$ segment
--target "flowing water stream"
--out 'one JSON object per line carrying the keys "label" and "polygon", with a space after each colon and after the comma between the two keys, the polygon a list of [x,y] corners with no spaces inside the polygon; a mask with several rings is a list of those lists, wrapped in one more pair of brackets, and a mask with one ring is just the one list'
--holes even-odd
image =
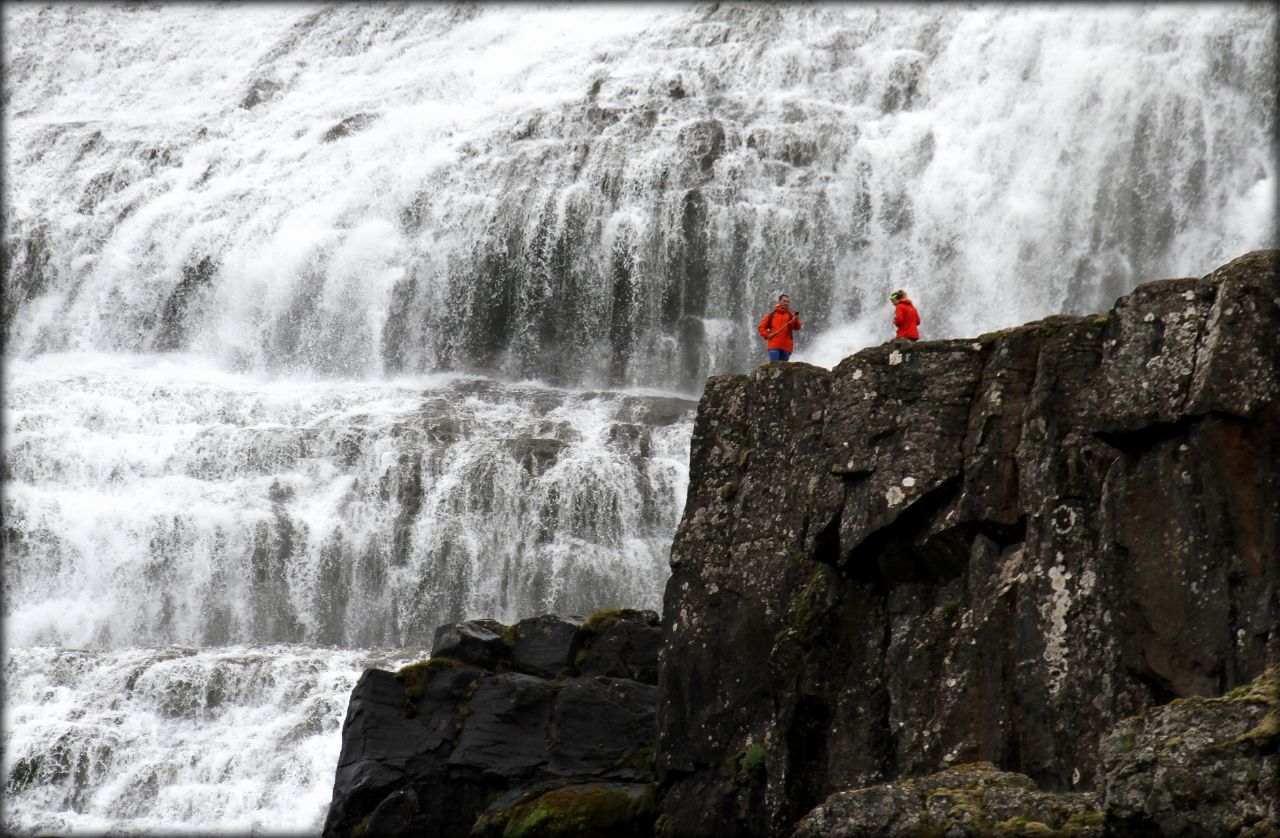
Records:
{"label": "flowing water stream", "polygon": [[437,623],[468,617],[516,618],[614,605],[660,608],[669,544],[683,509],[693,409],[706,375],[751,370],[764,354],[752,327],[780,291],[788,292],[807,323],[794,359],[825,365],[889,337],[887,293],[904,286],[922,311],[924,338],[973,335],[1054,313],[1102,310],[1140,280],[1202,274],[1246,250],[1276,245],[1275,9],[1263,4],[1109,6],[974,5],[337,5],[227,3],[123,6],[5,4],[5,46],[4,830],[9,833],[316,832],[328,802],[346,698],[362,668],[421,657]]}

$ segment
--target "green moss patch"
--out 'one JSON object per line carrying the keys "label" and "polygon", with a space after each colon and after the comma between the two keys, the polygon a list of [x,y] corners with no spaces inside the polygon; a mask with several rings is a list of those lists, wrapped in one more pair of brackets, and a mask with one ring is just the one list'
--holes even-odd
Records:
{"label": "green moss patch", "polygon": [[1267,707],[1267,712],[1254,728],[1236,738],[1231,744],[1250,744],[1265,748],[1272,747],[1280,742],[1280,667],[1274,667],[1266,670],[1251,682],[1227,693],[1219,698],[1205,699],[1205,703],[1243,703],[1260,704]]}
{"label": "green moss patch", "polygon": [[810,575],[793,599],[790,615],[791,627],[801,632],[808,627],[818,613],[819,599],[826,588],[827,576],[831,569],[825,564],[800,557],[802,561],[810,563]]}
{"label": "green moss patch", "polygon": [[741,785],[747,785],[765,777],[767,750],[763,744],[757,742],[749,745],[731,756],[728,761],[728,767],[735,781]]}
{"label": "green moss patch", "polygon": [[638,771],[647,772],[652,775],[654,767],[654,754],[651,746],[643,746],[626,753],[613,763],[615,768],[624,768]]}
{"label": "green moss patch", "polygon": [[578,629],[582,633],[593,635],[601,634],[624,617],[624,609],[618,608],[602,608],[592,612]]}
{"label": "green moss patch", "polygon": [[527,795],[511,807],[484,815],[477,822],[471,834],[507,838],[581,838],[610,835],[628,836],[648,832],[643,824],[653,813],[653,801],[651,793],[635,800],[623,787],[593,784],[564,786],[535,796]]}
{"label": "green moss patch", "polygon": [[405,694],[408,715],[415,715],[417,702],[424,694],[426,686],[432,674],[445,669],[453,669],[464,665],[462,661],[446,657],[437,657],[405,666],[395,672],[394,676],[401,684]]}

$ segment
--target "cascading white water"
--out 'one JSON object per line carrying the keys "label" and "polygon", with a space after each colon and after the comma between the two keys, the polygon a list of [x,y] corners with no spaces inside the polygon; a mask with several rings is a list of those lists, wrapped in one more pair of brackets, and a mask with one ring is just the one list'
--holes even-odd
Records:
{"label": "cascading white water", "polygon": [[579,612],[601,602],[655,608],[684,489],[690,401],[682,398],[569,391],[448,376],[381,382],[258,380],[209,368],[188,357],[48,355],[22,365],[13,375],[7,419],[10,537],[6,567],[10,643],[101,648],[157,643],[300,642],[354,647],[429,643],[439,623],[484,614],[508,620],[544,611]]}
{"label": "cascading white water", "polygon": [[179,647],[94,652],[35,647],[11,650],[6,661],[6,786],[8,833],[29,832],[44,834],[208,834],[211,825],[234,834],[314,831],[327,809],[339,744],[337,735],[346,710],[346,698],[363,667],[397,668],[426,654],[422,649],[377,654],[281,646],[232,646],[209,650]]}
{"label": "cascading white water", "polygon": [[[6,818],[7,831],[316,829],[329,786],[342,704],[368,648],[425,646],[436,623],[465,616],[515,617],[609,605],[659,606],[667,548],[682,508],[692,403],[707,373],[744,370],[763,358],[752,325],[785,289],[807,320],[795,359],[825,364],[889,336],[887,292],[905,286],[922,311],[924,337],[971,335],[1057,312],[1100,310],[1139,280],[1202,273],[1245,250],[1274,245],[1276,12],[1266,5],[1146,6],[607,6],[5,5],[5,434]],[[158,695],[182,694],[220,678],[218,710],[168,712]],[[246,727],[263,728],[261,761],[226,752]],[[310,714],[324,717],[307,736],[272,735]],[[293,679],[309,685],[323,713],[289,697]]]}
{"label": "cascading white water", "polygon": [[190,354],[47,353],[13,365],[6,412],[5,591],[7,740],[4,752],[7,833],[316,830],[330,794],[346,697],[371,647],[429,649],[435,625],[483,615],[510,621],[545,612],[585,614],[597,606],[659,607],[669,545],[687,488],[687,451],[692,401],[675,395],[566,389],[446,373],[368,381],[285,378],[225,372]]}

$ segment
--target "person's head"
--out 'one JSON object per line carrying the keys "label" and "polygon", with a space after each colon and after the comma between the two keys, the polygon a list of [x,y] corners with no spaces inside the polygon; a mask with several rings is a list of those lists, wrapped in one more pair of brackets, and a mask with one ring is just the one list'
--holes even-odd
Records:
{"label": "person's head", "polygon": [[900,301],[907,298],[906,292],[902,288],[892,293],[889,298],[892,303],[896,304]]}
{"label": "person's head", "polygon": [[778,306],[784,310],[789,310],[790,302],[789,296],[786,294],[781,294],[778,299]]}

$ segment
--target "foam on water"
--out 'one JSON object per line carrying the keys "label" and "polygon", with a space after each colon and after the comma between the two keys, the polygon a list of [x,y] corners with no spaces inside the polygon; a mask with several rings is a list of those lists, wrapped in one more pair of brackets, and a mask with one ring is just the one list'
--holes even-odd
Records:
{"label": "foam on water", "polygon": [[4,752],[6,834],[243,834],[314,832],[327,810],[339,748],[338,732],[355,679],[364,666],[394,668],[421,657],[426,650],[367,652],[286,646],[237,646],[207,649],[176,647],[99,652],[43,647],[11,648],[5,657],[7,743]]}
{"label": "foam on water", "polygon": [[163,643],[294,642],[349,645],[428,643],[434,625],[466,615],[512,619],[545,611],[580,611],[612,605],[656,606],[666,572],[666,550],[684,499],[692,402],[681,397],[560,389],[444,375],[385,381],[270,380],[221,372],[189,357],[47,355],[11,366],[6,424],[8,482],[5,503],[9,534],[5,596],[7,637],[14,644],[103,648]]}

